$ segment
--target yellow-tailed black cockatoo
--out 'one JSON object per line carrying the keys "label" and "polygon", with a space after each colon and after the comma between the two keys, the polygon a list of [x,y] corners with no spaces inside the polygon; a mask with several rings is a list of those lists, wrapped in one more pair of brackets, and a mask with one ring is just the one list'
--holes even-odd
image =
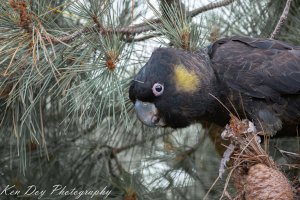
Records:
{"label": "yellow-tailed black cockatoo", "polygon": [[138,118],[145,124],[149,126],[160,126],[178,128],[185,127],[193,123],[207,121],[223,126],[230,120],[229,111],[236,115],[253,120],[257,128],[270,135],[287,128],[296,132],[296,127],[300,122],[300,47],[276,40],[235,36],[219,40],[207,47],[193,53],[173,48],[159,48],[153,52],[149,60],[134,78],[129,90],[129,96],[134,105]]}

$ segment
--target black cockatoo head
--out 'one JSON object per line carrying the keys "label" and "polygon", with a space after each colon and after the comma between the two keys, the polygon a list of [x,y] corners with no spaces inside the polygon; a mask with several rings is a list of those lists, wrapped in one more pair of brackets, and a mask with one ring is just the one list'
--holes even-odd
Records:
{"label": "black cockatoo head", "polygon": [[160,126],[178,128],[185,127],[194,122],[199,120],[206,112],[213,98],[208,94],[212,91],[215,79],[214,73],[210,65],[210,61],[205,52],[201,52],[193,53],[184,51],[179,49],[169,48],[159,48],[153,52],[151,57],[147,63],[142,68],[133,80],[129,90],[129,96],[134,105],[135,110],[139,119],[145,124],[149,126]]}

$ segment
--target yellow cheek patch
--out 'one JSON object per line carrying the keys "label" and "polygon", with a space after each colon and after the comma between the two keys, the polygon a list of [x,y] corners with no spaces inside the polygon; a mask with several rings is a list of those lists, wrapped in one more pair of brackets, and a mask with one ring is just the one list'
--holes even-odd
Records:
{"label": "yellow cheek patch", "polygon": [[194,92],[198,89],[200,85],[200,81],[196,73],[192,71],[188,71],[185,67],[184,65],[175,65],[174,68],[174,78],[176,86],[176,89],[179,91],[190,92]]}

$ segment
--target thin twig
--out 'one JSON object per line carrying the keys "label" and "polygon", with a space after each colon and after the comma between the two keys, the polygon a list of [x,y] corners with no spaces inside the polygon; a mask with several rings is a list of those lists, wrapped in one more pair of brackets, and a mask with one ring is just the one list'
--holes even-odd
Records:
{"label": "thin twig", "polygon": [[209,189],[206,193],[203,199],[203,200],[207,200],[207,198],[209,194],[219,180],[221,178],[218,176],[213,183]]}
{"label": "thin twig", "polygon": [[270,37],[272,39],[273,39],[277,36],[280,31],[280,29],[285,21],[286,21],[288,13],[289,13],[290,3],[291,5],[292,0],[287,0],[285,7],[279,20],[275,28]]}
{"label": "thin twig", "polygon": [[236,0],[222,0],[224,1],[220,1],[215,3],[211,3],[209,4],[196,9],[190,12],[189,12],[188,16],[193,17],[201,13],[211,10],[221,7],[226,6],[234,2]]}
{"label": "thin twig", "polygon": [[145,144],[146,142],[153,141],[164,136],[174,133],[172,132],[165,132],[161,134],[153,137],[149,139],[145,139],[140,141],[134,142],[136,143],[131,144],[118,148],[114,148],[114,154],[117,154],[132,148],[139,145]]}
{"label": "thin twig", "polygon": [[154,34],[143,36],[144,37],[134,38],[125,38],[125,41],[129,43],[134,42],[139,42],[144,41],[148,39],[150,39],[154,37],[160,36],[163,34],[159,33],[152,33]]}

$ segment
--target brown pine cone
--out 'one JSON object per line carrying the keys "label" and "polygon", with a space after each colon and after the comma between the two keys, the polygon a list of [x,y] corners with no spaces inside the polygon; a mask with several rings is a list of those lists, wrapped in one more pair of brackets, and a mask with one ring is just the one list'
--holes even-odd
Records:
{"label": "brown pine cone", "polygon": [[249,169],[248,175],[246,179],[245,190],[245,199],[248,200],[293,200],[293,193],[292,188],[289,182],[285,176],[279,171],[266,166],[262,164],[256,164]]}

